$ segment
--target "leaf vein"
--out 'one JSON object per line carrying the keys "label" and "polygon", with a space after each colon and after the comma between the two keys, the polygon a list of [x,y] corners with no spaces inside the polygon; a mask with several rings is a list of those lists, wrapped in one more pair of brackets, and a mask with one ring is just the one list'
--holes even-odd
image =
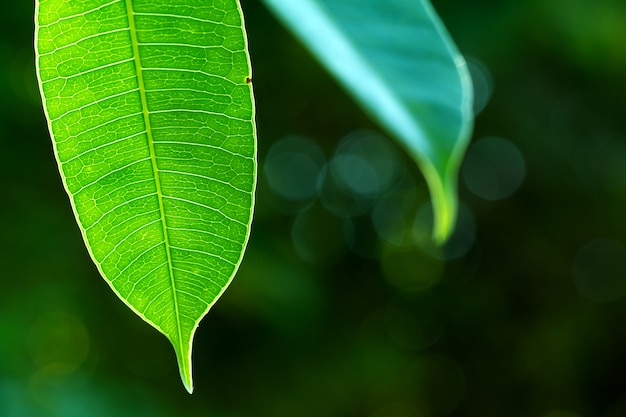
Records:
{"label": "leaf vein", "polygon": [[237,191],[247,194],[252,194],[248,191],[235,186],[231,183],[226,181],[220,180],[216,178],[194,173],[171,170],[160,169],[160,172],[165,173],[175,174],[185,176],[189,176],[196,177],[210,181],[219,183],[230,187]]}
{"label": "leaf vein", "polygon": [[163,245],[166,243],[163,241],[156,244],[145,250],[138,255],[120,271],[116,277],[111,280],[112,283],[123,275],[125,271],[146,254],[153,250],[161,245]]}
{"label": "leaf vein", "polygon": [[130,163],[116,169],[109,171],[105,174],[101,176],[97,179],[83,186],[73,193],[78,196],[79,193],[92,186],[96,184],[102,180],[114,174],[132,166],[150,160],[150,156]]}
{"label": "leaf vein", "polygon": [[56,48],[53,50],[39,55],[40,57],[52,55],[58,52],[68,48],[76,47],[80,43],[87,40],[94,39],[116,33],[128,31],[128,28],[120,28],[114,29],[109,31],[96,33],[79,39],[70,43],[64,45]]}
{"label": "leaf vein", "polygon": [[150,222],[143,225],[124,237],[124,238],[119,241],[109,253],[102,259],[101,263],[104,263],[109,256],[116,252],[119,246],[121,245],[133,236],[142,230],[152,225],[161,220],[160,218],[158,219]]}
{"label": "leaf vein", "polygon": [[[200,297],[196,295],[180,289],[176,289],[178,293],[186,295],[195,299],[199,301],[204,304],[208,305],[209,303],[205,300],[204,300]],[[187,272],[188,271],[181,270],[179,271],[183,272]],[[179,269],[174,268],[175,270],[179,270]]]}
{"label": "leaf vein", "polygon": [[194,249],[175,247],[176,246],[171,246],[172,249],[179,250],[185,252],[197,253],[205,255],[210,257],[219,259],[229,264],[234,266],[235,264],[231,261],[216,254],[211,253],[204,251]]}
{"label": "leaf vein", "polygon": [[54,25],[66,20],[70,20],[75,18],[82,17],[117,3],[121,3],[122,0],[115,0],[110,2],[78,14],[65,16],[58,19],[50,23],[38,25],[42,28],[46,28]]}
{"label": "leaf vein", "polygon": [[180,231],[187,232],[194,232],[204,234],[206,234],[210,236],[219,238],[238,245],[239,246],[241,246],[241,243],[227,237],[214,233],[208,231],[190,228],[169,227],[170,230]]}
{"label": "leaf vein", "polygon": [[109,142],[100,145],[89,149],[80,153],[65,161],[60,161],[64,164],[69,163],[77,159],[90,153],[109,146],[128,140],[146,133],[145,129],[144,131],[125,137]]}
{"label": "leaf vein", "polygon": [[206,72],[201,70],[196,70],[177,68],[163,68],[152,67],[148,68],[143,68],[144,71],[170,71],[186,73],[195,73],[202,74],[211,78],[217,78],[227,82],[234,85],[238,85],[242,83],[237,83],[223,76]]}
{"label": "leaf vein", "polygon": [[97,125],[85,130],[81,130],[80,134],[68,136],[64,139],[59,141],[60,144],[68,140],[77,138],[92,132],[96,130],[109,125],[123,120],[142,115],[142,111],[124,116],[115,118],[101,124]]}
{"label": "leaf vein", "polygon": [[[187,142],[171,141],[156,141],[155,144],[172,144],[190,146],[194,146],[205,147],[214,149],[226,152],[234,156],[240,157],[249,160],[253,160],[253,158],[236,152],[231,151],[223,147],[208,144],[200,143]],[[156,128],[152,130],[163,130],[167,128]],[[171,127],[166,129],[172,129]]]}
{"label": "leaf vein", "polygon": [[133,89],[127,91],[121,92],[110,96],[104,97],[95,101],[85,104],[81,106],[68,111],[50,120],[52,124],[53,123],[72,113],[79,112],[86,109],[108,100],[120,97],[128,94],[133,93],[138,91],[138,89]]}
{"label": "leaf vein", "polygon": [[[211,278],[207,276],[202,276],[197,273],[184,269],[175,267],[174,269],[178,270],[178,271],[192,275],[198,278],[202,281],[206,280],[217,286],[219,288],[223,287]],[[203,290],[208,290],[207,288],[203,288],[192,281],[185,283],[188,285],[194,286]],[[201,266],[201,265],[196,263],[184,261],[177,261],[176,263]],[[206,268],[206,266],[202,266],[204,267]]]}
{"label": "leaf vein", "polygon": [[233,222],[247,227],[247,225],[242,222],[227,215],[220,210],[216,208],[197,202],[190,200],[173,196],[163,195],[163,198],[168,199],[179,201],[190,204],[205,208],[209,210],[213,211],[221,215],[227,219]]}
{"label": "leaf vein", "polygon": [[191,16],[163,13],[138,12],[133,13],[137,16],[158,17],[167,17],[185,19],[197,21],[203,23],[208,23],[213,24],[220,25],[233,28],[239,28],[239,26],[226,24],[227,23],[211,20],[203,19]]}
{"label": "leaf vein", "polygon": [[152,269],[147,273],[134,282],[132,287],[130,291],[128,293],[126,298],[130,298],[131,294],[135,291],[136,287],[145,279],[147,278],[153,273],[157,270],[168,264],[167,262],[164,262]]}
{"label": "leaf vein", "polygon": [[[104,213],[89,226],[84,230],[87,232],[94,227],[103,219],[108,215],[118,209],[135,201],[156,195],[156,192],[150,194],[139,196],[129,200],[123,202],[108,210]],[[125,220],[125,222],[129,221],[136,217],[150,213],[151,212],[146,212]],[[143,180],[139,182],[144,182]],[[152,211],[156,212],[157,210]]]}
{"label": "leaf vein", "polygon": [[93,72],[119,65],[127,63],[134,61],[134,58],[130,58],[110,63],[96,67],[83,71],[69,75],[65,76],[60,75],[56,77],[46,80],[42,80],[42,84],[45,84],[62,79],[67,80],[82,76]]}
{"label": "leaf vein", "polygon": [[168,113],[194,113],[205,114],[213,116],[219,116],[234,120],[243,122],[248,123],[249,121],[245,119],[241,118],[234,117],[224,113],[214,112],[204,110],[196,109],[184,109],[174,109],[154,110],[149,112],[153,114]]}

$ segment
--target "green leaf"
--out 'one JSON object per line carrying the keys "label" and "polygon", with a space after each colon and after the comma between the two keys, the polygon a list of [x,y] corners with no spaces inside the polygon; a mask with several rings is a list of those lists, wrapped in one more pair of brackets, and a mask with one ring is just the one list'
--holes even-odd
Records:
{"label": "green leaf", "polygon": [[238,0],[38,0],[36,7],[36,43],[38,78],[60,172],[90,255],[110,287],[132,310],[166,336],[175,349],[183,383],[190,393],[192,389],[191,346],[199,322],[230,283],[241,261],[250,230],[256,175],[256,149],[253,100],[250,82],[250,66],[242,14]]}
{"label": "green leaf", "polygon": [[435,216],[434,240],[444,243],[453,229],[457,210],[457,194],[456,187],[459,165],[471,134],[473,120],[472,105],[473,96],[470,76],[464,61],[427,0],[263,0],[275,14],[312,52],[369,113],[403,145],[418,163],[430,188]]}

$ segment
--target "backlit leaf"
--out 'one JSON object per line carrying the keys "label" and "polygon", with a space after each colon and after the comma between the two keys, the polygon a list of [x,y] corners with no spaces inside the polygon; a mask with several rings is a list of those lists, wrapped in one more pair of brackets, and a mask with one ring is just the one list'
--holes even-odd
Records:
{"label": "backlit leaf", "polygon": [[238,0],[38,0],[36,7],[36,43],[38,78],[60,172],[89,252],[99,270],[114,292],[137,314],[165,335],[174,347],[185,387],[192,392],[191,345],[198,323],[229,284],[240,263],[249,234],[256,176],[256,146],[250,66],[242,14]]}

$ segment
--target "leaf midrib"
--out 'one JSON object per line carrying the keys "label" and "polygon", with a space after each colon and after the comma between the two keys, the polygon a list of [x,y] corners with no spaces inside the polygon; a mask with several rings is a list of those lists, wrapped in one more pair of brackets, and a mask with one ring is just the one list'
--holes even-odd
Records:
{"label": "leaf midrib", "polygon": [[172,292],[173,303],[175,309],[176,323],[178,338],[179,355],[184,355],[178,301],[176,293],[176,289],[168,230],[158,167],[157,162],[153,136],[147,102],[146,90],[143,75],[143,70],[140,57],[139,46],[135,21],[135,14],[131,0],[125,0],[134,59],[137,75],[138,87],[140,95],[142,111],[148,142],[151,160],[155,181],[156,191],[162,223],[162,227]]}

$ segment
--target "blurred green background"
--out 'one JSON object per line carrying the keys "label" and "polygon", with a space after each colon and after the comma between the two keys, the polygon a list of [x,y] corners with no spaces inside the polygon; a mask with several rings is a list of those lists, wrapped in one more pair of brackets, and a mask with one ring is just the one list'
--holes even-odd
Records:
{"label": "blurred green background", "polygon": [[477,91],[475,135],[460,177],[461,215],[457,233],[444,249],[431,248],[427,239],[431,218],[424,181],[412,162],[358,108],[256,0],[245,0],[257,99],[260,167],[256,218],[248,251],[236,280],[200,326],[194,348],[196,393],[189,397],[180,382],[173,352],[166,339],[131,313],[100,278],[85,249],[57,171],[35,83],[33,48],[33,3],[20,1],[6,3],[0,18],[0,309],[0,417],[159,416],[167,417],[277,417],[312,416],[415,417],[456,416],[489,417],[626,417],[626,132],[626,5],[623,1],[509,0],[440,0],[433,2],[470,64]]}

